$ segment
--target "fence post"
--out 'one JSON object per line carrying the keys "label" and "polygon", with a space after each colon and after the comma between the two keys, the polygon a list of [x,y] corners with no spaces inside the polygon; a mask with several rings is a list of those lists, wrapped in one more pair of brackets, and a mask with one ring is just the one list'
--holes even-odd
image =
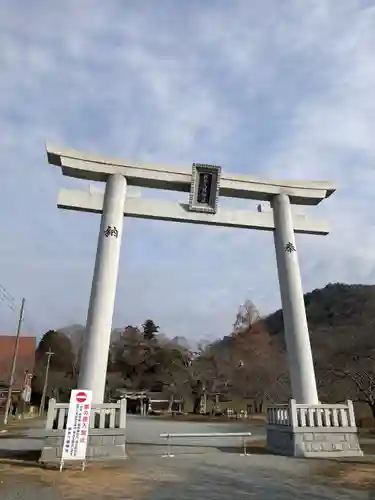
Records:
{"label": "fence post", "polygon": [[289,406],[289,425],[293,428],[298,427],[298,417],[296,400],[294,399],[290,399]]}
{"label": "fence post", "polygon": [[167,434],[167,454],[162,456],[165,458],[173,458],[174,456],[175,455],[171,454],[171,438],[170,434]]}
{"label": "fence post", "polygon": [[126,427],[127,407],[127,402],[126,398],[123,398],[120,402],[120,409],[119,428],[121,429],[125,429]]}
{"label": "fence post", "polygon": [[168,435],[167,442],[167,446],[168,450],[167,453],[170,458],[171,456],[171,450],[170,435]]}
{"label": "fence post", "polygon": [[247,449],[246,441],[246,437],[244,435],[243,440],[243,456],[248,456]]}
{"label": "fence post", "polygon": [[348,400],[347,403],[348,408],[349,424],[350,427],[356,427],[356,423],[354,407],[352,400]]}
{"label": "fence post", "polygon": [[53,429],[53,424],[55,416],[56,403],[56,399],[52,398],[49,401],[47,415],[46,429]]}

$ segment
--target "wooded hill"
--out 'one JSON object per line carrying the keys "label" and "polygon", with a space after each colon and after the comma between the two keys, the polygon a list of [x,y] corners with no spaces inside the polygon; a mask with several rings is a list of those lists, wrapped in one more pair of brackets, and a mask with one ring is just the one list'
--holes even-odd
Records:
{"label": "wooded hill", "polygon": [[[290,396],[290,392],[285,347],[283,321],[281,309],[264,318],[259,317],[254,306],[248,300],[246,308],[237,317],[234,332],[211,345],[203,345],[193,351],[184,339],[170,339],[158,333],[159,327],[149,318],[140,328],[132,326],[115,330],[109,354],[107,385],[107,397],[117,388],[124,387],[133,390],[148,390],[163,391],[171,397],[199,398],[203,391],[213,394],[218,393],[224,398],[256,399],[272,402],[285,402]],[[338,402],[349,398],[365,402],[375,413],[375,345],[373,327],[375,319],[375,286],[330,284],[323,288],[304,295],[318,383],[319,394],[322,401]],[[50,392],[66,398],[70,388],[75,386],[79,369],[79,355],[76,348],[81,344],[82,328],[74,325],[74,335],[66,328],[60,332],[50,331],[44,335],[37,350],[34,389],[37,396],[42,384],[45,361],[44,353],[50,346],[55,353],[51,362]]]}
{"label": "wooded hill", "polygon": [[[349,398],[366,403],[375,414],[375,339],[374,335],[375,313],[375,286],[357,285],[329,284],[324,288],[312,291],[304,296],[320,399],[333,402],[343,401]],[[242,336],[247,340],[250,359],[265,370],[271,383],[269,394],[271,400],[284,400],[290,397],[289,380],[287,373],[286,354],[282,311],[278,310],[254,325]],[[258,345],[256,350],[260,357],[255,358],[250,351],[252,346]],[[218,343],[220,348],[228,345],[228,337]],[[235,345],[237,341],[237,336],[232,336],[231,343]],[[257,338],[261,329],[262,342]],[[240,338],[240,344],[244,345],[243,338]],[[280,363],[280,352],[283,359]],[[267,388],[265,394],[267,398]]]}

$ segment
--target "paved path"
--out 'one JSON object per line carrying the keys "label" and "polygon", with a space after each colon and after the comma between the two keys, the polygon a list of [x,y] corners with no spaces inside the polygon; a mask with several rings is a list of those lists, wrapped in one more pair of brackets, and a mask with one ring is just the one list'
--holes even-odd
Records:
{"label": "paved path", "polygon": [[[167,420],[150,419],[146,417],[129,417],[128,422],[128,434],[127,439],[129,455],[134,456],[143,455],[161,455],[165,454],[167,447],[165,438],[160,438],[160,434],[173,433],[205,433],[228,432],[249,432],[253,433],[249,440],[257,440],[265,438],[265,432],[263,428],[254,426],[250,427],[248,423],[234,422],[190,422]],[[174,454],[203,453],[210,453],[230,448],[236,448],[236,452],[240,452],[242,447],[242,438],[236,437],[229,438],[173,438],[171,442]]]}
{"label": "paved path", "polygon": [[[263,429],[255,427],[249,430],[248,424],[185,422],[176,422],[128,417],[129,459],[113,468],[100,467],[90,464],[85,472],[70,470],[60,472],[0,463],[0,500],[106,500],[137,500],[232,500],[250,499],[267,500],[284,500],[304,498],[311,500],[369,500],[368,493],[329,487],[315,484],[309,473],[309,461],[264,455],[241,456],[239,438],[230,438],[225,444],[220,440],[191,441],[190,446],[183,440],[176,440],[174,450],[175,458],[162,458],[166,446],[158,434],[166,432],[229,432],[252,431],[256,440],[263,436]],[[27,438],[17,440],[0,438],[0,451],[40,449],[42,443],[40,429],[31,429]]]}

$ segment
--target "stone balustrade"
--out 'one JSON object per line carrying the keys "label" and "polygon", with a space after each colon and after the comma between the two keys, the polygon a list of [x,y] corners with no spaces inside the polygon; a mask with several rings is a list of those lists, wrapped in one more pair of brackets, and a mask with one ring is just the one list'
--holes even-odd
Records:
{"label": "stone balustrade", "polygon": [[268,407],[267,412],[267,423],[270,425],[282,425],[296,427],[352,427],[356,428],[356,424],[353,404],[351,400],[344,404],[322,404],[313,406],[298,404],[292,399],[288,405],[277,405]]}
{"label": "stone balustrade", "polygon": [[[124,402],[100,404],[93,404],[91,408],[89,429],[125,428],[126,422],[126,399]],[[55,430],[65,430],[68,414],[69,404],[63,403],[56,403],[56,399],[51,399],[48,410],[46,426],[46,429]]]}
{"label": "stone balustrade", "polygon": [[277,453],[296,456],[361,456],[362,452],[359,446],[353,403],[349,400],[344,404],[328,404],[310,405],[298,404],[292,399],[289,404],[269,406],[267,410],[267,446],[270,451]]}
{"label": "stone balustrade", "polygon": [[[126,398],[116,403],[92,404],[90,418],[88,435],[87,456],[87,460],[102,460],[126,458],[126,423],[127,405]],[[45,441],[41,457],[40,462],[44,463],[59,462],[61,457],[69,408],[69,403],[56,403],[56,400],[51,399],[49,403],[48,411],[45,429]]]}

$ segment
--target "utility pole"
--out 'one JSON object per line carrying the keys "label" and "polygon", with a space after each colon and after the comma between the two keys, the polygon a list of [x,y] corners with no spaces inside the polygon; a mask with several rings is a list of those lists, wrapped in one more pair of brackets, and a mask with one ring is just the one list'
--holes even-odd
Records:
{"label": "utility pole", "polygon": [[7,398],[5,409],[4,422],[5,426],[8,422],[8,416],[10,408],[11,403],[12,391],[14,382],[16,367],[19,348],[21,330],[24,314],[25,302],[25,298],[22,298],[19,317],[16,338],[14,351],[11,372],[10,376],[9,383]]}
{"label": "utility pole", "polygon": [[46,351],[46,355],[48,356],[47,361],[45,374],[43,391],[39,411],[39,416],[42,416],[44,412],[45,403],[48,384],[48,380],[50,364],[51,358],[54,353],[50,350],[52,349],[50,347],[47,353]]}

